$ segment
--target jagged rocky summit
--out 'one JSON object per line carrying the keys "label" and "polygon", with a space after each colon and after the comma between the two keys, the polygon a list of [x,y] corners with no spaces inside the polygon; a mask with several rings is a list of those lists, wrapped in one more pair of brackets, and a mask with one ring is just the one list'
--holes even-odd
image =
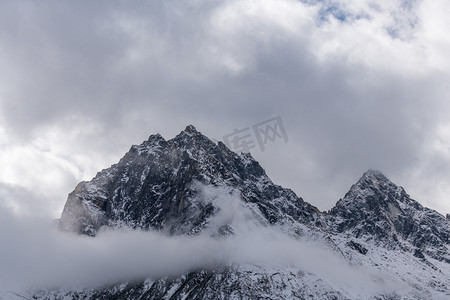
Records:
{"label": "jagged rocky summit", "polygon": [[368,170],[359,180],[335,206],[330,212],[329,223],[331,228],[338,232],[346,232],[358,238],[373,239],[381,242],[386,246],[393,249],[397,248],[407,251],[413,251],[416,256],[423,257],[423,252],[436,259],[450,263],[450,257],[449,252],[450,238],[449,221],[440,214],[433,210],[424,207],[410,197],[403,188],[394,184],[379,171]]}
{"label": "jagged rocky summit", "polygon": [[294,192],[274,184],[259,164],[249,153],[237,154],[228,149],[221,141],[216,144],[199,132],[191,125],[173,139],[167,141],[159,134],[150,136],[148,140],[137,146],[133,146],[118,163],[100,172],[90,182],[81,182],[69,196],[60,219],[60,227],[65,230],[72,231],[94,236],[101,226],[120,227],[124,226],[134,228],[164,230],[174,234],[194,234],[207,225],[207,219],[214,214],[214,206],[197,201],[195,182],[217,186],[227,186],[239,191],[242,201],[255,204],[268,224],[284,222],[288,219],[310,224],[324,225],[323,218],[318,209],[296,196]]}
{"label": "jagged rocky summit", "polygon": [[[330,282],[325,276],[293,268],[278,269],[249,264],[220,266],[214,269],[196,270],[173,277],[145,278],[95,289],[75,290],[54,290],[40,293],[37,299],[450,299],[450,220],[438,213],[421,205],[407,194],[403,188],[394,184],[379,171],[369,170],[329,212],[321,212],[291,191],[273,183],[259,164],[250,154],[238,154],[231,151],[222,142],[214,143],[191,125],[174,138],[167,141],[157,133],[141,144],[133,146],[118,163],[100,172],[90,182],[81,182],[69,196],[58,225],[61,229],[95,237],[102,227],[156,230],[170,235],[197,235],[210,226],[210,221],[221,209],[213,202],[201,201],[198,185],[228,188],[237,192],[243,206],[253,213],[255,222],[264,227],[277,228],[301,241],[312,242],[319,248],[325,248],[354,266],[370,274],[387,274],[367,284],[371,286],[398,280],[405,289],[378,290],[367,294],[352,290],[349,285]],[[224,223],[215,233],[225,237],[234,234],[233,224]]]}

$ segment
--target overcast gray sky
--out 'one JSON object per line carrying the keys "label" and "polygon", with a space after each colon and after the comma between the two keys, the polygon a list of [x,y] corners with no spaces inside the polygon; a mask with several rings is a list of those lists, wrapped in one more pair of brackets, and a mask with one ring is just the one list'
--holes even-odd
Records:
{"label": "overcast gray sky", "polygon": [[1,1],[0,18],[0,205],[20,215],[38,214],[44,217],[58,217],[67,197],[79,181],[92,179],[96,172],[118,161],[132,144],[139,144],[157,131],[169,140],[190,123],[209,137],[219,139],[235,129],[241,129],[280,115],[289,138],[289,143],[279,140],[267,144],[264,152],[255,147],[251,152],[277,184],[292,188],[298,195],[323,210],[328,210],[368,168],[378,169],[423,204],[444,213],[450,213],[450,75],[450,18],[450,7],[445,0],[381,0],[293,1],[288,0],[170,1]]}

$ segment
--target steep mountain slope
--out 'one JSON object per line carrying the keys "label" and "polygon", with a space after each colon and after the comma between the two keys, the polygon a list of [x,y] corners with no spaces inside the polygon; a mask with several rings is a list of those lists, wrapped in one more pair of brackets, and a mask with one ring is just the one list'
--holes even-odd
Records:
{"label": "steep mountain slope", "polygon": [[[122,228],[157,231],[169,237],[194,235],[207,238],[203,242],[222,241],[224,250],[216,256],[226,255],[219,263],[164,276],[138,277],[104,286],[48,289],[23,293],[18,296],[39,299],[288,299],[450,299],[449,221],[441,215],[420,205],[378,171],[368,170],[329,213],[322,213],[289,190],[272,183],[261,166],[248,154],[235,154],[222,143],[215,144],[190,125],[176,137],[167,141],[159,135],[153,135],[141,145],[135,146],[116,164],[98,173],[91,181],[80,183],[67,199],[59,224],[62,230],[100,238],[103,228],[117,229]],[[13,293],[4,298],[11,300]]]}
{"label": "steep mountain slope", "polygon": [[398,248],[407,251],[413,251],[417,257],[424,258],[424,253],[435,259],[450,263],[450,227],[447,219],[435,211],[424,207],[410,197],[403,188],[396,185],[378,171],[368,170],[360,179],[336,205],[330,212],[329,224],[339,232],[349,234],[355,237],[368,240],[373,239],[392,249]]}
{"label": "steep mountain slope", "polygon": [[196,192],[195,182],[217,186],[226,186],[238,190],[243,201],[255,204],[266,222],[272,224],[294,220],[309,224],[324,224],[323,218],[316,208],[300,199],[292,191],[273,184],[259,164],[248,154],[237,154],[231,151],[222,143],[215,144],[192,126],[188,127],[173,139],[166,141],[161,135],[153,135],[139,146],[132,146],[129,152],[115,165],[98,173],[92,181],[80,183],[69,196],[60,220],[60,227],[65,230],[78,232],[93,236],[101,226],[122,227],[163,230],[175,234],[195,234],[207,225],[207,219],[214,214],[214,206],[197,201]]}

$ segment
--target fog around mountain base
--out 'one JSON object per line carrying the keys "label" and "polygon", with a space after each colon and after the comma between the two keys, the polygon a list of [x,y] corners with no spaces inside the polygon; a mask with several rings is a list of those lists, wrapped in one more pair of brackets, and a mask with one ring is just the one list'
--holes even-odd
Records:
{"label": "fog around mountain base", "polygon": [[[198,236],[168,236],[161,232],[150,231],[102,229],[95,238],[58,231],[53,224],[41,219],[20,218],[3,207],[0,211],[0,239],[2,243],[2,256],[0,256],[0,290],[22,290],[60,287],[75,288],[86,287],[93,288],[112,283],[148,278],[160,278],[165,276],[176,275],[198,269],[211,269],[220,265],[238,265],[247,264],[271,268],[293,268],[306,273],[311,273],[325,280],[332,285],[347,286],[357,292],[378,292],[382,290],[393,291],[403,286],[398,282],[394,282],[389,274],[375,274],[357,266],[351,266],[341,255],[313,242],[300,238],[291,237],[279,228],[266,227],[256,219],[254,213],[244,204],[233,190],[202,185],[196,182],[199,201],[210,202],[217,208],[217,214],[209,221],[210,226]],[[231,225],[235,234],[227,237],[211,236],[217,229],[225,224]],[[391,278],[388,282],[381,278]]]}

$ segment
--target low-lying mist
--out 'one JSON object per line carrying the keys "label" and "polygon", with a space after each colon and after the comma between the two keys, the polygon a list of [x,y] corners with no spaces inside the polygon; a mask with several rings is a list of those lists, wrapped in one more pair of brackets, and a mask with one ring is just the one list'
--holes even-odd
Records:
{"label": "low-lying mist", "polygon": [[[219,265],[230,264],[252,264],[262,267],[294,267],[304,272],[314,274],[332,284],[344,284],[356,289],[375,290],[387,288],[381,283],[375,284],[374,276],[377,277],[381,274],[370,274],[360,268],[350,265],[338,254],[320,247],[316,243],[294,238],[275,227],[266,226],[259,222],[255,215],[240,199],[238,195],[227,189],[197,185],[199,201],[212,202],[219,210],[210,221],[208,229],[198,236],[168,236],[156,231],[120,230],[102,229],[95,238],[58,231],[52,223],[36,219],[18,217],[6,209],[0,209],[0,289],[16,290],[59,287],[95,287],[127,280],[135,280],[151,277],[156,278],[179,274],[201,268],[213,268]],[[230,224],[233,228],[234,234],[227,237],[212,237],[212,233],[223,224]]]}

